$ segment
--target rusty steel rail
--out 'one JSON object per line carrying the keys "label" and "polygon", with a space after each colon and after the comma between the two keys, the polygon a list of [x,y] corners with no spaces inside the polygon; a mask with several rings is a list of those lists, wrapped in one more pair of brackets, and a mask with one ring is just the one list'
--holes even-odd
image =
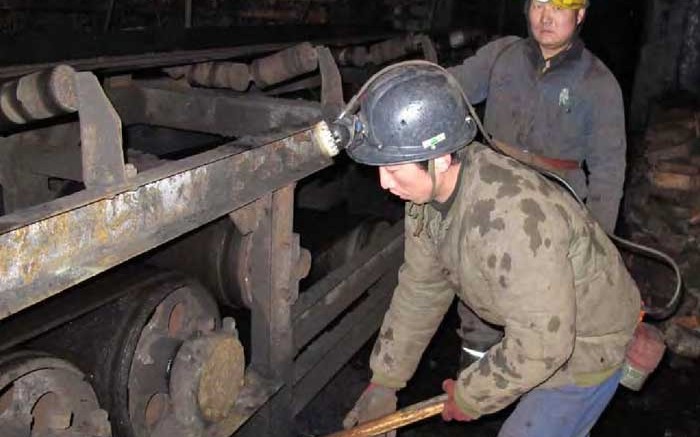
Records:
{"label": "rusty steel rail", "polygon": [[7,79],[21,76],[60,65],[69,65],[80,71],[93,71],[98,70],[112,73],[130,71],[149,68],[225,60],[259,55],[285,49],[305,40],[309,41],[314,44],[329,45],[350,45],[367,43],[395,36],[396,32],[375,30],[370,32],[364,32],[349,36],[318,37],[318,35],[302,35],[300,39],[278,42],[241,44],[240,42],[225,47],[202,49],[164,51],[150,50],[146,53],[89,57],[77,59],[68,59],[56,61],[0,66],[0,79]]}
{"label": "rusty steel rail", "polygon": [[141,54],[106,56],[100,56],[92,58],[46,62],[42,63],[0,66],[0,79],[13,78],[60,65],[69,65],[77,70],[90,71],[105,69],[112,71],[125,71],[163,66],[210,61],[255,55],[282,49],[293,45],[293,43],[271,43],[267,44],[261,44],[198,50],[179,50],[167,52],[153,52]]}
{"label": "rusty steel rail", "polygon": [[333,163],[314,142],[311,128],[238,154],[234,142],[192,157],[166,164],[133,177],[121,186],[90,189],[0,218],[0,320],[172,239],[241,207],[266,193],[292,183]]}

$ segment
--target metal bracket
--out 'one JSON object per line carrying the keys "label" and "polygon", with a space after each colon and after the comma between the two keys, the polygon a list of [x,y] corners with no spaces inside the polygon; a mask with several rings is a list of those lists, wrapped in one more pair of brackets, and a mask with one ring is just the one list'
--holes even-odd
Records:
{"label": "metal bracket", "polygon": [[259,223],[265,212],[264,207],[264,203],[259,199],[258,199],[230,213],[229,216],[242,235],[246,236],[255,231],[258,227]]}
{"label": "metal bracket", "polygon": [[322,80],[321,95],[322,112],[324,119],[335,119],[342,110],[345,105],[343,94],[341,75],[330,50],[326,47],[321,46],[317,47],[319,68]]}
{"label": "metal bracket", "polygon": [[82,72],[76,74],[75,84],[78,103],[78,112],[80,120],[80,127],[83,181],[86,187],[91,188],[106,187],[125,183],[127,178],[122,145],[121,120],[104,93],[97,78],[91,72]]}

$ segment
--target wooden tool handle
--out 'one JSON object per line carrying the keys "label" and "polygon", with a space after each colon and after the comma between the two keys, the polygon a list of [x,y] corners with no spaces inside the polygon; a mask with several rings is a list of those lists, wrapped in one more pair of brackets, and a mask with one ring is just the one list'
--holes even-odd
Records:
{"label": "wooden tool handle", "polygon": [[328,435],[327,437],[367,437],[385,433],[399,428],[439,414],[443,411],[444,404],[447,400],[447,393],[412,405],[385,416],[363,423],[355,427]]}

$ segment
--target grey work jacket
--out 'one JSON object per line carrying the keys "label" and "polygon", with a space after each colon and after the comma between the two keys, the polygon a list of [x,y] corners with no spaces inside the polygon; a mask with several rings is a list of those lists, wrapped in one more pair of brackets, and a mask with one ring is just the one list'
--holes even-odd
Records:
{"label": "grey work jacket", "polygon": [[567,170],[565,178],[582,198],[587,198],[587,204],[593,215],[609,233],[614,230],[624,183],[626,143],[623,99],[617,81],[604,64],[586,49],[580,39],[576,38],[569,49],[551,59],[549,68],[544,72],[545,61],[537,44],[532,38],[505,37],[486,45],[460,65],[448,69],[460,83],[469,99],[475,104],[486,99],[485,128],[498,140],[547,157],[585,162],[589,173],[588,184],[583,170]]}
{"label": "grey work jacket", "polygon": [[585,386],[599,384],[621,366],[640,311],[640,295],[616,248],[588,212],[559,187],[532,170],[475,142],[469,146],[463,159],[461,174],[448,211],[442,213],[432,205],[409,206],[406,219],[404,263],[400,269],[399,280],[370,360],[374,383],[397,388],[403,387],[412,375],[423,352],[456,294],[480,317],[489,322],[504,327],[505,336],[476,363],[461,372],[456,388],[456,399],[461,408],[474,418],[503,408],[534,387],[574,384]]}

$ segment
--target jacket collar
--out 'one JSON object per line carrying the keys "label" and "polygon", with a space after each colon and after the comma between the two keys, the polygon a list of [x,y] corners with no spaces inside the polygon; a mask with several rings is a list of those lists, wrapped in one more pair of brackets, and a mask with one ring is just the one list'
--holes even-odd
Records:
{"label": "jacket collar", "polygon": [[[584,45],[581,39],[577,35],[573,37],[570,46],[550,59],[550,64],[548,70],[556,69],[564,63],[580,59],[584,48]],[[543,71],[545,64],[545,60],[537,42],[530,36],[526,41],[527,52],[527,57],[538,72]]]}
{"label": "jacket collar", "polygon": [[430,202],[430,205],[441,214],[443,218],[447,216],[458,195],[459,190],[460,192],[462,177],[466,166],[465,157],[463,157],[460,163],[461,166],[458,175],[455,187],[449,197],[445,202],[439,202],[434,200]]}

